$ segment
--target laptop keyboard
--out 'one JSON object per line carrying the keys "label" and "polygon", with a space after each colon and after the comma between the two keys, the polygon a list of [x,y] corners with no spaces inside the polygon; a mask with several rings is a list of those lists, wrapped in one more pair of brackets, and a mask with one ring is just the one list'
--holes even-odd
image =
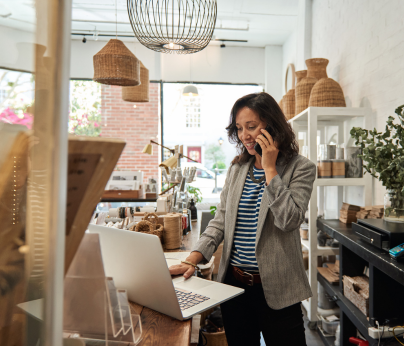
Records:
{"label": "laptop keyboard", "polygon": [[181,310],[185,310],[194,306],[210,299],[209,297],[181,289],[177,288],[175,288],[175,289]]}

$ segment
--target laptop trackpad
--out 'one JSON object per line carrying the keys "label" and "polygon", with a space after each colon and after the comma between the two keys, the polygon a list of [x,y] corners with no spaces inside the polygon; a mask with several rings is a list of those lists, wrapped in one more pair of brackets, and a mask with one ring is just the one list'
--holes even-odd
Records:
{"label": "laptop trackpad", "polygon": [[198,290],[210,285],[211,285],[215,282],[213,282],[206,280],[201,280],[190,278],[190,279],[179,282],[175,282],[174,286],[180,288],[182,288],[188,290]]}

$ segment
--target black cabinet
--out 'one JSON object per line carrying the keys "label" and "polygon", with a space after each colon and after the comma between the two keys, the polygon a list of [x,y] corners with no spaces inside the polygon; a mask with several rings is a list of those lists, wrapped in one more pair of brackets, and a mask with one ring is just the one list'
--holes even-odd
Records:
{"label": "black cabinet", "polygon": [[[340,242],[340,286],[333,286],[318,273],[318,280],[330,295],[336,297],[336,302],[341,310],[341,332],[341,346],[350,346],[349,337],[356,336],[356,329],[369,341],[369,345],[374,346],[378,345],[379,340],[369,336],[368,328],[372,326],[371,322],[373,318],[383,324],[386,319],[404,319],[404,263],[393,260],[386,251],[377,248],[361,240],[359,236],[353,232],[350,225],[346,225],[338,220],[317,220],[317,227]],[[353,304],[343,295],[342,275],[355,276],[363,275],[364,266],[369,267],[369,319]],[[388,345],[401,345],[395,340],[388,343]]]}

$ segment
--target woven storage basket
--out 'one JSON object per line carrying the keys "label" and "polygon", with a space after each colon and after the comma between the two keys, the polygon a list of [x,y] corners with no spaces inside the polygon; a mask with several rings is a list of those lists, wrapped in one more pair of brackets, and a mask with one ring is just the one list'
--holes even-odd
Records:
{"label": "woven storage basket", "polygon": [[303,78],[307,76],[307,70],[300,70],[295,72],[296,76],[297,79],[296,84],[300,82]]}
{"label": "woven storage basket", "polygon": [[138,102],[136,103],[145,102],[149,102],[149,71],[140,61],[140,76],[141,82],[140,86],[122,87],[122,100],[129,102]]}
{"label": "woven storage basket", "polygon": [[288,120],[292,119],[295,115],[295,89],[290,89],[283,98],[283,111],[286,118]]}
{"label": "woven storage basket", "polygon": [[144,220],[139,222],[136,226],[131,229],[135,231],[136,232],[145,233],[149,234],[156,235],[159,237],[161,244],[163,244],[163,232],[164,228],[163,225],[157,225],[157,227],[155,230],[152,223]]}
{"label": "woven storage basket", "polygon": [[282,111],[283,113],[283,96],[282,98],[279,102],[278,104]]}
{"label": "woven storage basket", "polygon": [[310,77],[306,76],[308,77],[301,78],[303,79],[298,83],[297,83],[295,91],[295,113],[296,115],[300,113],[306,109],[308,107],[310,96],[311,91],[318,79]]}
{"label": "woven storage basket", "polygon": [[308,68],[307,73],[307,77],[311,77],[316,79],[319,80],[322,78],[327,78],[328,76],[327,75],[326,68],[329,62],[329,60],[328,59],[318,58],[314,58],[312,59],[308,59],[306,60],[306,64]]}
{"label": "woven storage basket", "polygon": [[323,78],[317,82],[312,89],[309,102],[309,107],[346,107],[346,103],[342,89],[337,82],[330,78]]}
{"label": "woven storage basket", "polygon": [[207,345],[205,346],[228,346],[228,345],[225,333],[224,331],[220,332],[212,333],[202,332],[206,338],[207,340]]}
{"label": "woven storage basket", "polygon": [[130,86],[136,86],[140,84],[140,62],[132,52],[126,47],[122,41],[116,39],[112,39],[93,57],[94,71],[94,76],[93,80],[100,83],[109,85]]}

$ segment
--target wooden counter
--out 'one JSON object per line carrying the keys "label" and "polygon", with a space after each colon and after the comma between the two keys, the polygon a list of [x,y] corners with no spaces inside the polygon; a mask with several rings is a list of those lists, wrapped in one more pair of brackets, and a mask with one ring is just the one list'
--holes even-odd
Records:
{"label": "wooden counter", "polygon": [[[131,305],[141,317],[143,333],[143,337],[138,346],[190,346],[192,319],[184,321],[180,321],[158,312],[132,302]],[[182,251],[190,251],[199,238],[200,221],[198,218],[198,221],[192,222],[192,230],[187,235],[183,236],[182,243],[180,249],[168,250],[165,252]]]}

